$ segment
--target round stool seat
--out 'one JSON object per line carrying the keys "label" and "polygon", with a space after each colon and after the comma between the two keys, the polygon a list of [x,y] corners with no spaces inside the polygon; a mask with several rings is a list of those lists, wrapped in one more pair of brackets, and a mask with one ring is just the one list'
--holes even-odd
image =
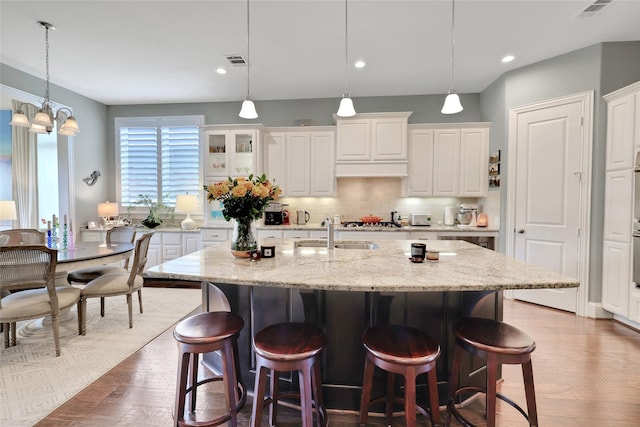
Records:
{"label": "round stool seat", "polygon": [[307,359],[311,358],[320,352],[326,345],[326,338],[322,331],[316,326],[306,323],[292,323],[282,323],[271,325],[259,331],[254,337],[254,349],[257,354],[267,359],[287,361],[291,361]]}
{"label": "round stool seat", "polygon": [[224,340],[235,334],[237,334],[243,329],[244,321],[242,317],[236,314],[228,312],[207,312],[197,314],[181,321],[177,325],[174,330],[174,338],[179,342],[186,344],[209,344]]}
{"label": "round stool seat", "polygon": [[516,355],[530,353],[535,350],[535,342],[533,337],[525,331],[512,325],[499,321],[481,318],[464,318],[456,322],[454,329],[457,339],[461,341],[467,345],[486,352],[508,355]]}
{"label": "round stool seat", "polygon": [[375,357],[392,363],[406,365],[422,365],[433,361],[438,358],[440,351],[439,344],[431,337],[414,328],[405,326],[384,324],[367,329],[363,335],[362,341],[366,349],[372,353]]}

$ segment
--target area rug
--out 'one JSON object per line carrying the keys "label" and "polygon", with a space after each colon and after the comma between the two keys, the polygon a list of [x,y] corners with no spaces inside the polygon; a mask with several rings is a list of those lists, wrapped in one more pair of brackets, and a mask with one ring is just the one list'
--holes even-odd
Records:
{"label": "area rug", "polygon": [[0,364],[0,425],[16,427],[33,425],[85,387],[159,335],[201,305],[201,291],[196,289],[156,288],[144,288],[143,293],[143,314],[139,313],[137,295],[134,295],[133,328],[129,330],[126,300],[124,296],[105,298],[105,318],[100,317],[99,299],[89,299],[87,306],[87,336],[78,336],[76,311],[75,306],[60,325],[60,338],[61,356],[56,358],[51,327],[45,319],[18,323],[17,346],[6,348],[1,343]]}

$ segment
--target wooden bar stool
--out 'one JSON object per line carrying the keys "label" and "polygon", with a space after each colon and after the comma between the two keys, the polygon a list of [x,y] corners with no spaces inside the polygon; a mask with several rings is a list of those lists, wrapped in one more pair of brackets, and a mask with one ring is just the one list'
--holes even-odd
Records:
{"label": "wooden bar stool", "polygon": [[[215,426],[230,420],[230,425],[237,426],[237,413],[244,405],[246,398],[246,389],[240,380],[239,367],[237,360],[237,338],[244,325],[243,318],[235,314],[227,312],[205,312],[190,317],[181,321],[174,330],[174,337],[177,342],[179,353],[179,362],[177,376],[177,385],[174,417],[176,426]],[[197,388],[206,383],[215,381],[224,381],[224,387],[227,412],[214,419],[205,421],[195,420]],[[214,375],[198,380],[199,354],[220,351],[222,363],[222,375]],[[189,393],[189,413],[190,419],[185,419],[185,410],[187,395]]]}
{"label": "wooden bar stool", "polygon": [[[455,323],[454,330],[456,337],[456,343],[449,387],[448,412],[466,426],[473,426],[462,417],[455,407],[455,397],[464,392],[473,391],[486,393],[486,418],[488,427],[494,427],[496,415],[496,397],[516,408],[528,421],[531,426],[538,426],[531,356],[536,346],[533,337],[526,332],[512,325],[499,321],[489,319],[468,317],[461,319]],[[498,368],[503,364],[521,364],[523,373],[528,415],[519,405],[502,395],[497,393],[496,387]],[[459,387],[460,370],[464,351],[486,360],[486,387]]]}
{"label": "wooden bar stool", "polygon": [[[386,401],[386,413],[387,425],[392,425],[393,401],[404,402],[405,418],[406,425],[411,427],[416,425],[416,411],[420,411],[423,415],[428,416],[428,411],[416,402],[416,377],[420,374],[427,372],[429,398],[430,402],[430,420],[433,425],[440,424],[439,403],[436,370],[436,360],[440,354],[440,347],[434,339],[426,334],[412,327],[397,325],[382,324],[367,329],[363,335],[362,341],[366,351],[366,358],[360,409],[359,422],[362,427],[367,424],[369,406]],[[371,400],[374,371],[375,366],[388,372],[387,381],[387,395]],[[395,374],[403,375],[405,381],[404,398],[394,397],[394,378]]]}
{"label": "wooden bar stool", "polygon": [[[298,393],[278,393],[278,372],[298,371],[299,375],[300,399],[303,427],[311,427],[313,423],[313,407],[315,401],[316,413],[316,423],[318,427],[326,425],[326,415],[323,404],[319,356],[326,344],[326,339],[324,334],[318,327],[308,323],[292,323],[288,322],[271,325],[261,330],[254,336],[253,345],[256,357],[256,373],[251,421],[251,426],[255,427],[260,426],[264,407],[270,404],[270,425],[275,426],[277,419],[277,406],[279,397],[298,395]],[[271,395],[265,398],[267,369],[271,371],[270,386]]]}

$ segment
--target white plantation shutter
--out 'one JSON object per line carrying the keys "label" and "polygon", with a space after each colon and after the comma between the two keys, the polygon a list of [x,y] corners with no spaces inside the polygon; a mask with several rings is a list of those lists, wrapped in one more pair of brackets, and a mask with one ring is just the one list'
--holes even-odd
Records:
{"label": "white plantation shutter", "polygon": [[120,205],[124,210],[140,198],[140,194],[149,195],[154,202],[163,199],[168,206],[175,206],[176,195],[189,193],[200,195],[200,133],[199,128],[203,123],[203,116],[191,117],[135,118],[116,118],[116,133],[118,141],[116,154],[117,158],[118,194]]}

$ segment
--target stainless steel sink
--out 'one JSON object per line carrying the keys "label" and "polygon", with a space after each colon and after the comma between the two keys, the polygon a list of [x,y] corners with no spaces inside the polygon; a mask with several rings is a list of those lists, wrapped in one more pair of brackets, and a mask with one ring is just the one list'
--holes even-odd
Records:
{"label": "stainless steel sink", "polygon": [[[334,242],[334,247],[338,249],[351,249],[372,250],[380,248],[375,242],[367,241],[346,241],[338,240]],[[326,248],[327,244],[327,240],[295,240],[294,243],[294,248]]]}

